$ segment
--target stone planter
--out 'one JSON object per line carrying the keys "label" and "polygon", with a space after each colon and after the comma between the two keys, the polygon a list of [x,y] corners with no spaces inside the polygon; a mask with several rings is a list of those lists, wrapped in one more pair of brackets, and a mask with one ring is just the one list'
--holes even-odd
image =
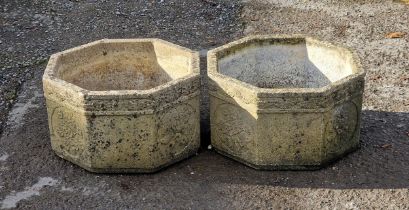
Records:
{"label": "stone planter", "polygon": [[347,49],[306,37],[298,36],[251,36],[214,49],[208,52],[208,67],[210,102],[211,132],[211,140],[214,147],[218,152],[258,169],[287,169],[291,170],[306,169],[317,169],[343,156],[359,147],[360,120],[362,97],[364,86],[364,72],[361,67],[357,56]]}
{"label": "stone planter", "polygon": [[199,54],[185,48],[157,39],[127,39],[123,40],[102,40],[64,51],[51,56],[43,77],[44,92],[46,99],[51,142],[52,147],[59,156],[93,172],[153,172],[196,153],[200,144],[199,97],[200,80],[199,73]]}

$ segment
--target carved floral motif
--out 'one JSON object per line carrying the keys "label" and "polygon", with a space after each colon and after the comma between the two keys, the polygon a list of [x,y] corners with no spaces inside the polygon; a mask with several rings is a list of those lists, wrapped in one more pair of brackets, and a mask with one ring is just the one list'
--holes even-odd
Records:
{"label": "carved floral motif", "polygon": [[250,114],[245,112],[239,108],[233,105],[229,104],[222,104],[217,107],[215,115],[215,120],[216,124],[215,129],[215,135],[220,139],[220,143],[224,146],[223,147],[233,153],[245,151],[253,142],[253,138],[254,130],[252,123],[254,120]]}
{"label": "carved floral motif", "polygon": [[172,156],[177,156],[184,152],[191,144],[195,142],[195,136],[197,132],[198,126],[197,126],[199,119],[197,119],[195,109],[191,105],[185,104],[181,104],[162,114],[159,120],[158,137],[159,144],[163,147],[167,148],[165,153],[171,153]]}
{"label": "carved floral motif", "polygon": [[58,136],[59,138],[68,139],[72,139],[76,137],[81,134],[74,117],[72,113],[65,111],[62,107],[58,107],[53,110],[51,121],[54,135]]}
{"label": "carved floral motif", "polygon": [[349,141],[354,135],[357,128],[358,122],[358,113],[356,105],[352,102],[348,102],[348,103],[343,104],[335,109],[333,116],[333,127],[335,131],[339,136],[341,140]]}
{"label": "carved floral motif", "polygon": [[51,134],[55,136],[55,139],[57,139],[56,144],[73,157],[78,157],[81,153],[81,149],[84,143],[82,140],[83,138],[83,134],[81,130],[78,125],[78,119],[73,112],[69,111],[62,107],[57,107],[52,111],[51,118]]}

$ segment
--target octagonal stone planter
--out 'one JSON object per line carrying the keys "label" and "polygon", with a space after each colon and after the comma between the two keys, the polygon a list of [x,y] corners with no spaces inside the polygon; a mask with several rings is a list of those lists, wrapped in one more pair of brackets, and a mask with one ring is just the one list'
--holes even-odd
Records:
{"label": "octagonal stone planter", "polygon": [[308,37],[280,35],[282,36],[250,36],[215,49],[208,52],[208,70],[210,99],[211,139],[212,144],[217,151],[232,158],[257,169],[273,169],[294,170],[317,169],[343,156],[359,147],[360,121],[361,108],[365,74],[356,55],[350,50]]}
{"label": "octagonal stone planter", "polygon": [[200,144],[199,133],[199,90],[200,86],[199,69],[199,54],[188,49],[157,39],[135,39],[113,40],[105,39],[64,51],[51,56],[43,77],[44,92],[46,99],[52,149],[60,156],[92,172],[153,172],[196,153]]}

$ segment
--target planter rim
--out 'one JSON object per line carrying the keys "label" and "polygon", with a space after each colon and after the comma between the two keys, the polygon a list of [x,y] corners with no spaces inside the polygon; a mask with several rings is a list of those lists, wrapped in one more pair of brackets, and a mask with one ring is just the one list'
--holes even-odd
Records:
{"label": "planter rim", "polygon": [[[291,35],[287,34],[275,34],[273,35],[251,35],[226,44],[208,51],[207,55],[208,73],[209,77],[213,78],[217,78],[229,83],[242,86],[253,92],[265,95],[266,94],[288,94],[292,95],[303,94],[329,94],[333,88],[334,89],[354,79],[364,78],[366,74],[362,66],[360,58],[356,52],[350,48],[339,44],[335,45],[326,41],[322,41],[310,36],[299,34],[295,34]],[[295,39],[303,39],[307,42],[314,43],[319,43],[326,46],[339,49],[347,53],[352,59],[352,67],[354,72],[348,76],[319,88],[261,88],[218,72],[218,59],[217,54],[226,50],[227,49],[240,44],[244,44],[256,40],[287,40]]]}
{"label": "planter rim", "polygon": [[[139,39],[103,39],[99,40],[75,47],[56,53],[51,55],[43,75],[43,81],[47,80],[69,88],[77,94],[81,95],[85,95],[97,98],[112,97],[112,95],[118,96],[133,97],[140,97],[147,96],[153,93],[166,89],[170,88],[177,83],[198,77],[200,74],[200,57],[199,52],[195,51],[189,49],[158,38],[141,38]],[[100,44],[109,43],[134,43],[136,42],[156,42],[164,44],[187,52],[191,54],[191,68],[187,75],[164,83],[155,87],[149,89],[143,90],[132,89],[126,90],[104,90],[102,91],[88,90],[72,83],[66,81],[55,76],[54,73],[55,68],[57,68],[57,62],[59,57],[65,54],[69,53],[88,47]]]}

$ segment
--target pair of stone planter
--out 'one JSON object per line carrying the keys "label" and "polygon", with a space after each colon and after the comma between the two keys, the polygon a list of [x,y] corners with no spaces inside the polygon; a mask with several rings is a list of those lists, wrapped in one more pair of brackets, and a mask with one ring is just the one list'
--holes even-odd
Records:
{"label": "pair of stone planter", "polygon": [[[200,82],[199,53],[158,39],[126,39],[122,40],[101,40],[52,55],[43,77],[44,93],[46,98],[52,147],[59,156],[93,172],[153,172],[196,153],[200,144],[200,126],[199,103]],[[211,134],[212,144],[217,151],[255,168],[272,169],[311,169],[318,168],[358,147],[360,115],[364,78],[364,73],[356,56],[349,50],[301,36],[252,36],[217,48],[208,52],[208,67],[210,102]]]}

